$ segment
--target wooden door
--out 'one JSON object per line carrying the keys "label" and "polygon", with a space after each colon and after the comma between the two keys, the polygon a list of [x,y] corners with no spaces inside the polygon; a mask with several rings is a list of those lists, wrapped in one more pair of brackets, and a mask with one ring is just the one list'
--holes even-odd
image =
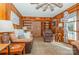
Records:
{"label": "wooden door", "polygon": [[34,37],[41,37],[41,22],[39,21],[33,21],[32,24],[32,32]]}

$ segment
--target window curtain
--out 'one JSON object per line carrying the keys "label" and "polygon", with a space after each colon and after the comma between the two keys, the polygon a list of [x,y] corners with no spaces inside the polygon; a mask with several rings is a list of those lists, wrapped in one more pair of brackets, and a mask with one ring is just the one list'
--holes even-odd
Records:
{"label": "window curtain", "polygon": [[[64,19],[63,17],[64,25],[64,41],[67,42],[68,42],[68,39],[72,39],[76,40],[76,32],[75,32],[71,29],[74,28],[75,31],[77,29],[74,27],[76,27],[76,23],[73,22],[76,21],[76,14],[78,13],[74,12],[70,14],[69,15],[67,11],[65,11],[64,14]],[[69,29],[70,29],[70,30],[69,31]],[[73,25],[74,25],[74,26],[73,26]]]}

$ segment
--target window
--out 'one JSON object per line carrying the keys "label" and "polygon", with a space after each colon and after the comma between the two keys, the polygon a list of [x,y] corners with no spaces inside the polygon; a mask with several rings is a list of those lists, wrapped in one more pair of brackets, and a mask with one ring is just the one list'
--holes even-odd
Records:
{"label": "window", "polygon": [[76,16],[72,16],[74,17],[68,18],[68,21],[66,22],[67,26],[68,34],[68,39],[71,39],[76,40],[76,31],[75,33],[76,29]]}
{"label": "window", "polygon": [[13,23],[14,24],[19,25],[19,18],[12,10],[11,13],[11,20]]}

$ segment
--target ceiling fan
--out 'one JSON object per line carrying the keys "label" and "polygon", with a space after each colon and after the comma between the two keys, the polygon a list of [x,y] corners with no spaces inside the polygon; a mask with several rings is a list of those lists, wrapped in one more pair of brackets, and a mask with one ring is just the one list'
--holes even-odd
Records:
{"label": "ceiling fan", "polygon": [[36,10],[37,9],[43,8],[43,11],[46,11],[47,9],[51,9],[49,10],[54,11],[54,6],[61,8],[63,7],[63,3],[30,3],[33,4],[37,4]]}

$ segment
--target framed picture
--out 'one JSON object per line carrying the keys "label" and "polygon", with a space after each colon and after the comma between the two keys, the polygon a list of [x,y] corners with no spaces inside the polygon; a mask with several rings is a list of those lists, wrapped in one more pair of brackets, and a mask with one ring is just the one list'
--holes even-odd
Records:
{"label": "framed picture", "polygon": [[56,26],[56,21],[53,21],[52,24],[54,26]]}

